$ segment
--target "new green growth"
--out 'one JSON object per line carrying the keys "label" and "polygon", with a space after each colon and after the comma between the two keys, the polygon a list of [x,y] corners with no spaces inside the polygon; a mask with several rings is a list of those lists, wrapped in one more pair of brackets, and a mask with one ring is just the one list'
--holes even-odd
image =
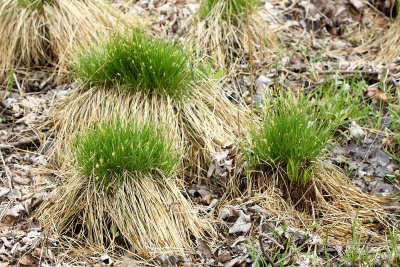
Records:
{"label": "new green growth", "polygon": [[274,103],[266,108],[262,117],[262,126],[251,131],[251,137],[252,145],[251,151],[246,155],[251,166],[265,170],[283,170],[286,175],[291,182],[305,184],[310,181],[315,163],[319,157],[323,155],[327,145],[338,125],[337,121],[333,120],[332,113],[328,110],[320,109],[316,106],[310,104],[307,98],[289,93],[281,93],[274,99]]}
{"label": "new green growth", "polygon": [[169,43],[163,40],[155,38],[138,29],[135,29],[130,32],[113,36],[109,41],[82,52],[77,63],[74,67],[74,72],[75,76],[85,83],[98,86],[113,87],[122,88],[132,92],[143,92],[144,94],[155,93],[165,94],[175,99],[181,99],[191,93],[195,79],[194,71],[191,64],[191,54],[184,48],[180,45],[175,43]]}
{"label": "new green growth", "polygon": [[137,174],[144,175],[160,174],[169,178],[174,173],[178,158],[174,155],[171,143],[165,137],[165,133],[161,130],[150,124],[124,123],[118,121],[111,123],[105,123],[99,124],[92,128],[88,129],[83,133],[77,136],[75,146],[74,152],[78,168],[85,176],[90,177],[97,186],[106,191],[112,187],[116,187],[123,183],[127,177],[133,177]]}

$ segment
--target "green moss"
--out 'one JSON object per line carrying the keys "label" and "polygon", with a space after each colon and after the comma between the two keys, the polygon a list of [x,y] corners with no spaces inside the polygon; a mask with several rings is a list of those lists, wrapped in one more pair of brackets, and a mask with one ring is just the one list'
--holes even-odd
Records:
{"label": "green moss", "polygon": [[136,174],[143,175],[147,175],[155,173],[161,173],[167,177],[173,175],[178,160],[174,153],[170,142],[165,138],[165,134],[155,127],[149,124],[140,125],[133,123],[123,123],[119,121],[112,123],[103,123],[85,131],[76,137],[76,142],[74,148],[74,153],[78,169],[86,176],[91,178],[98,187],[104,190],[108,190],[117,186],[124,182],[127,177],[131,177]]}
{"label": "green moss", "polygon": [[107,42],[82,52],[77,63],[74,67],[73,71],[76,77],[89,84],[104,86],[112,88],[121,88],[132,92],[157,93],[168,95],[175,99],[181,99],[191,94],[196,78],[190,62],[191,58],[191,54],[178,44],[167,42],[148,35],[139,29],[134,29],[133,31],[124,35],[116,35]]}

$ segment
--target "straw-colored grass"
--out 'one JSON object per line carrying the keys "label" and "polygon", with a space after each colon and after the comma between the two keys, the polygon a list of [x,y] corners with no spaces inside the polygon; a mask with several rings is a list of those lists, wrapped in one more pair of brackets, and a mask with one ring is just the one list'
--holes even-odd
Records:
{"label": "straw-colored grass", "polygon": [[400,16],[390,25],[389,29],[385,32],[383,36],[379,35],[375,41],[371,44],[371,48],[377,51],[376,55],[374,55],[374,60],[383,63],[393,62],[396,58],[400,57],[400,34],[399,30],[400,26]]}
{"label": "straw-colored grass", "polygon": [[278,41],[275,35],[269,28],[267,24],[257,13],[257,2],[250,0],[249,13],[249,25],[247,25],[245,10],[243,6],[245,1],[228,0],[210,1],[204,0],[198,16],[189,27],[189,31],[185,37],[186,42],[194,44],[194,49],[198,57],[209,55],[223,67],[228,67],[235,63],[243,61],[248,57],[249,51],[249,43],[252,47],[252,58],[255,63],[264,62],[267,57],[271,55],[271,51],[278,46]]}
{"label": "straw-colored grass", "polygon": [[246,180],[242,180],[240,185],[235,181],[231,181],[229,186],[236,187],[236,192],[232,192],[228,199],[235,199],[242,194],[248,199],[248,203],[236,203],[237,199],[229,202],[233,205],[238,204],[247,206],[258,205],[265,209],[268,214],[289,226],[303,228],[324,238],[328,238],[329,244],[346,244],[352,241],[352,226],[356,218],[359,226],[358,232],[361,241],[384,242],[384,232],[391,223],[389,213],[385,210],[385,206],[389,206],[395,202],[395,198],[374,196],[360,191],[360,189],[353,185],[349,179],[344,176],[338,168],[320,160],[315,169],[316,174],[308,189],[314,191],[314,200],[305,199],[311,208],[307,210],[297,208],[301,201],[292,201],[287,197],[289,189],[288,185],[282,187],[282,178],[279,173],[269,174],[255,171],[250,174]]}
{"label": "straw-colored grass", "polygon": [[[173,158],[169,149],[171,142],[159,127],[151,124],[125,123],[119,121],[97,125],[77,136],[78,147],[73,149],[77,161],[63,173],[65,180],[63,185],[57,189],[52,198],[41,206],[35,213],[44,228],[60,235],[68,235],[85,242],[88,247],[108,249],[123,247],[144,258],[150,258],[160,254],[171,254],[183,256],[192,251],[194,241],[191,237],[204,239],[205,231],[213,231],[205,220],[199,218],[189,202],[179,191],[178,180],[174,179],[173,173],[168,176],[164,175],[163,171],[171,172],[170,159]],[[106,159],[107,155],[114,158]],[[93,145],[97,139],[98,145]]]}
{"label": "straw-colored grass", "polygon": [[87,240],[87,245],[100,248],[109,248],[121,246],[129,248],[142,257],[149,257],[159,253],[184,255],[190,251],[193,246],[190,236],[192,235],[198,238],[204,237],[204,229],[210,229],[206,222],[199,219],[189,203],[182,195],[174,180],[162,177],[134,176],[128,175],[119,189],[111,194],[99,192],[94,184],[90,183],[88,178],[77,172],[65,173],[65,184],[57,189],[52,198],[41,206],[36,213],[42,227],[60,235],[69,235],[80,240]]}
{"label": "straw-colored grass", "polygon": [[[173,140],[174,149],[182,153],[180,170],[185,169],[185,173],[199,175],[203,174],[203,169],[207,169],[213,153],[217,151],[227,142],[236,140],[241,127],[246,127],[245,121],[248,117],[246,110],[240,110],[238,106],[228,100],[218,88],[218,84],[205,76],[203,69],[200,70],[188,60],[186,65],[181,67],[180,71],[186,73],[193,73],[194,80],[183,84],[179,80],[183,75],[172,76],[177,79],[174,84],[182,87],[168,90],[154,86],[142,88],[140,82],[134,85],[133,83],[105,85],[85,83],[80,78],[75,82],[76,87],[74,91],[51,111],[51,121],[56,132],[56,154],[59,159],[68,157],[68,146],[74,133],[79,132],[86,127],[100,121],[118,118],[122,118],[129,121],[152,122],[156,124],[169,126],[167,135]],[[148,46],[147,60],[159,54],[160,47]],[[163,79],[171,80],[170,76],[154,76],[155,84],[166,84]],[[136,63],[140,67],[141,61],[129,61],[123,68],[130,69],[136,68]],[[160,57],[160,65],[166,66],[164,60],[170,64],[174,64],[173,59]],[[139,76],[153,75],[145,69],[139,68]],[[183,89],[188,91],[179,98],[173,93]],[[133,54],[138,50],[130,50]],[[164,46],[170,45],[164,42]],[[173,49],[180,49],[178,46]],[[181,49],[175,52],[180,53]]]}
{"label": "straw-colored grass", "polygon": [[[393,13],[397,15],[389,24],[384,30],[380,27],[371,32],[369,30],[367,40],[359,45],[359,47],[353,49],[353,53],[361,54],[363,59],[368,61],[372,61],[379,64],[385,64],[390,63],[394,61],[400,57],[400,35],[399,31],[400,23],[400,1],[393,1]],[[397,9],[397,12],[394,11]]]}
{"label": "straw-colored grass", "polygon": [[64,75],[68,68],[68,56],[79,47],[83,47],[99,39],[111,30],[118,28],[124,28],[125,19],[105,1],[99,0],[76,0],[30,1],[3,0],[0,4],[0,83],[6,82],[11,71],[40,69],[41,70],[47,69],[60,75]]}

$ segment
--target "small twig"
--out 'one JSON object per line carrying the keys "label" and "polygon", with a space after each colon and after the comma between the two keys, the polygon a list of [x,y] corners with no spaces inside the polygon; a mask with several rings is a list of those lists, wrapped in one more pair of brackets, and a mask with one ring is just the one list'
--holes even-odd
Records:
{"label": "small twig", "polygon": [[272,242],[281,249],[283,250],[285,249],[283,245],[282,245],[273,238],[267,234],[263,233],[260,233],[261,236],[266,238]]}
{"label": "small twig", "polygon": [[8,179],[10,191],[11,190],[13,189],[12,180],[5,162],[1,151],[0,150],[0,154],[3,165],[5,172],[6,175]]}
{"label": "small twig", "polygon": [[275,267],[276,265],[271,258],[266,252],[263,245],[262,235],[260,234],[258,239],[259,241],[259,243],[260,249],[265,259],[270,263],[272,267]]}
{"label": "small twig", "polygon": [[286,260],[288,258],[289,258],[295,253],[299,251],[306,246],[310,244],[306,243],[311,239],[311,237],[309,238],[301,245],[297,248],[292,251],[289,252],[286,256],[282,258],[278,261],[277,260],[276,265],[278,265],[282,262]]}
{"label": "small twig", "polygon": [[378,75],[382,73],[378,71],[374,71],[358,70],[330,70],[326,71],[319,71],[316,73],[321,75],[324,74],[355,74],[372,75]]}
{"label": "small twig", "polygon": [[250,95],[251,99],[250,103],[251,107],[251,122],[252,124],[254,109],[254,80],[253,67],[253,63],[252,38],[250,26],[249,6],[249,0],[246,0],[246,24],[248,39],[249,59],[249,67],[250,87]]}

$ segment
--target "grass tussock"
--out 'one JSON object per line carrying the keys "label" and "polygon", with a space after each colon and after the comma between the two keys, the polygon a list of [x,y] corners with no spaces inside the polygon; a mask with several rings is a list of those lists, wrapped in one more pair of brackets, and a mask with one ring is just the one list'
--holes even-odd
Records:
{"label": "grass tussock", "polygon": [[[76,160],[75,165],[67,171],[64,185],[59,188],[50,201],[41,206],[37,212],[39,220],[44,227],[62,235],[67,234],[82,240],[95,247],[106,248],[116,248],[122,246],[145,258],[153,257],[160,253],[174,253],[182,256],[189,252],[192,244],[191,236],[199,238],[204,237],[204,231],[211,229],[205,221],[199,219],[189,203],[179,191],[176,180],[171,176],[165,176],[164,171],[173,173],[173,167],[164,165],[165,161],[172,164],[175,157],[170,150],[169,141],[161,130],[153,126],[127,123],[119,121],[100,125],[79,136],[82,140],[75,152]],[[105,155],[110,151],[109,160],[96,160],[99,155]],[[99,145],[93,145],[93,138],[96,138]],[[133,158],[140,155],[142,159]],[[155,153],[157,149],[161,154]],[[113,146],[119,144],[119,148]],[[113,151],[116,155],[113,159]]]}
{"label": "grass tussock", "polygon": [[[352,185],[350,179],[346,178],[336,166],[331,165],[324,161],[318,161],[315,165],[314,178],[309,190],[314,190],[314,197],[311,210],[298,209],[301,202],[287,198],[287,188],[280,186],[281,179],[276,172],[273,176],[269,173],[254,172],[248,177],[247,181],[252,187],[252,194],[245,203],[241,198],[234,198],[226,205],[243,205],[250,206],[259,205],[269,214],[273,217],[280,218],[285,226],[306,229],[309,233],[317,235],[326,240],[331,244],[346,244],[352,242],[352,226],[356,217],[359,225],[358,233],[360,242],[385,242],[384,230],[391,226],[391,219],[387,217],[386,206],[390,206],[395,201],[395,197],[380,197],[361,192],[356,186]],[[307,194],[303,196],[306,198]]]}
{"label": "grass tussock", "polygon": [[325,153],[325,149],[334,132],[338,126],[338,122],[333,120],[329,110],[319,110],[310,104],[306,98],[289,93],[281,93],[274,101],[273,105],[267,106],[262,117],[262,124],[260,129],[256,129],[251,132],[251,150],[248,154],[248,161],[250,165],[258,169],[269,170],[283,170],[284,174],[288,179],[290,183],[297,184],[307,184],[312,176],[312,171],[314,163]]}
{"label": "grass tussock", "polygon": [[0,79],[1,83],[5,82],[12,70],[32,70],[36,68],[47,69],[56,68],[59,74],[64,74],[68,68],[69,56],[79,47],[83,47],[99,39],[113,29],[122,28],[126,23],[120,14],[104,1],[98,1],[90,0],[86,1],[78,0],[65,1],[61,0],[44,1],[34,0],[5,0],[0,2],[0,63],[2,67],[0,71]]}
{"label": "grass tussock", "polygon": [[228,67],[235,63],[244,61],[250,52],[249,45],[251,46],[253,59],[256,63],[264,62],[265,58],[271,55],[273,50],[278,47],[278,41],[275,35],[269,28],[267,22],[263,21],[257,13],[258,1],[249,0],[249,20],[247,26],[246,15],[246,1],[224,0],[206,0],[202,1],[198,19],[194,20],[185,38],[188,43],[193,43],[197,56],[201,57],[209,54],[221,67]]}
{"label": "grass tussock", "polygon": [[244,195],[251,196],[249,205],[261,205],[270,215],[281,218],[288,218],[283,220],[288,226],[299,227],[308,227],[312,221],[313,227],[310,231],[325,238],[332,243],[346,243],[351,241],[351,234],[354,218],[358,218],[360,225],[360,240],[381,242],[385,238],[381,231],[391,225],[385,210],[385,205],[390,205],[395,199],[391,197],[372,196],[363,192],[351,183],[339,169],[323,159],[328,151],[328,144],[335,131],[353,110],[349,109],[340,109],[335,105],[343,103],[328,102],[335,98],[319,99],[297,96],[290,93],[281,93],[273,98],[273,103],[263,109],[261,125],[255,125],[251,133],[249,142],[245,142],[247,149],[244,153],[249,169],[246,179],[232,178],[229,182],[227,196],[232,199]]}
{"label": "grass tussock", "polygon": [[87,177],[93,177],[93,182],[100,188],[107,190],[114,186],[118,186],[124,183],[125,173],[139,173],[143,175],[150,175],[159,172],[163,173],[167,177],[174,175],[174,171],[178,159],[173,153],[172,145],[164,139],[163,131],[160,131],[150,124],[145,124],[139,127],[133,123],[128,123],[125,125],[119,121],[112,124],[106,123],[97,125],[93,128],[85,131],[77,136],[74,148],[74,153],[77,164],[77,168]]}
{"label": "grass tussock", "polygon": [[135,29],[130,32],[125,34],[118,34],[112,37],[108,42],[84,51],[79,57],[78,61],[74,68],[75,77],[86,83],[97,86],[113,87],[120,87],[134,92],[137,91],[147,94],[154,92],[160,92],[175,98],[181,98],[190,94],[195,79],[193,70],[191,64],[191,56],[185,48],[176,43],[170,43],[160,39],[154,38],[140,29]]}
{"label": "grass tussock", "polygon": [[[175,69],[174,64],[180,64],[182,59],[177,59],[173,56],[160,56],[160,50],[173,48],[170,53],[178,55],[183,52],[181,47],[146,37],[140,42],[147,47],[146,53],[138,52],[141,56],[135,56],[136,50],[131,48],[129,56],[138,58],[138,62],[122,66],[138,74],[136,81],[125,72],[120,79],[118,73],[109,71],[115,75],[107,77],[107,81],[117,81],[108,85],[101,83],[90,83],[84,79],[90,76],[89,72],[76,81],[77,88],[51,111],[52,122],[57,134],[57,145],[55,153],[64,160],[66,155],[70,155],[69,148],[73,134],[82,131],[86,127],[103,120],[122,118],[130,121],[151,122],[157,125],[168,125],[167,133],[173,142],[174,150],[183,154],[179,170],[200,175],[212,159],[211,154],[217,151],[227,142],[237,139],[239,125],[245,128],[247,116],[246,110],[242,111],[222,94],[218,88],[218,84],[206,76],[203,68],[192,68],[191,60],[184,60],[187,64],[179,69]],[[149,68],[134,69],[154,59],[165,69],[173,69],[172,74],[155,76],[151,83],[143,83],[142,79],[148,80],[152,75]],[[106,72],[107,62],[117,62],[113,57],[103,64],[99,63],[101,73]],[[129,83],[123,84],[126,79],[133,79]],[[192,75],[189,81],[187,75]],[[150,77],[141,78],[146,75]]]}

